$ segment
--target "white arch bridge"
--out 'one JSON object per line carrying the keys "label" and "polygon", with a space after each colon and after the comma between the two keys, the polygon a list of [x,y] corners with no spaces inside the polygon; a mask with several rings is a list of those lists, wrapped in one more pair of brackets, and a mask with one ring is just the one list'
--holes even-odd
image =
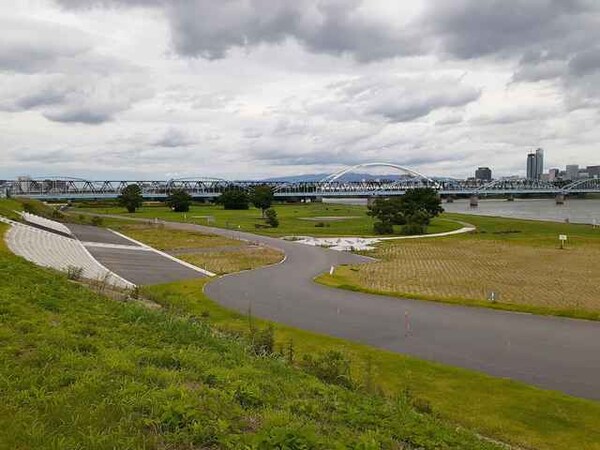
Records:
{"label": "white arch bridge", "polygon": [[[434,188],[441,196],[514,196],[527,194],[564,196],[594,193],[600,193],[600,179],[591,179],[579,180],[566,185],[536,180],[517,179],[499,180],[485,184],[479,182],[435,179],[403,166],[395,164],[373,162],[344,168],[317,181],[292,181],[227,180],[219,178],[200,177],[165,180],[90,180],[77,178],[59,177],[24,178],[0,181],[0,195],[34,198],[45,200],[61,200],[112,199],[118,197],[126,186],[134,184],[139,185],[145,198],[152,199],[165,199],[173,190],[182,189],[197,199],[215,199],[226,189],[232,187],[247,189],[260,185],[270,185],[279,199],[316,199],[326,197],[349,198],[366,198],[402,195],[408,190],[423,187]],[[398,171],[401,176],[388,179],[372,177],[368,179],[352,180],[345,179],[350,173],[373,167],[382,167]]]}

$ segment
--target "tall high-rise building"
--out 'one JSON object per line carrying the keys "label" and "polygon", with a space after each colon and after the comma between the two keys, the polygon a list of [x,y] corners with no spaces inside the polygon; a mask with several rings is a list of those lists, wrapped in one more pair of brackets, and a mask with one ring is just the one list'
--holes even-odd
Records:
{"label": "tall high-rise building", "polygon": [[587,171],[590,177],[593,178],[600,178],[600,165],[595,165],[597,166],[587,166]]}
{"label": "tall high-rise building", "polygon": [[544,170],[544,153],[543,149],[539,148],[534,152],[527,155],[527,179],[536,180],[540,180]]}
{"label": "tall high-rise building", "polygon": [[492,172],[490,168],[488,167],[480,167],[475,171],[475,176],[476,180],[487,181],[491,181],[492,179]]}
{"label": "tall high-rise building", "polygon": [[579,165],[567,165],[566,168],[566,179],[571,180],[577,180],[579,177]]}
{"label": "tall high-rise building", "polygon": [[540,179],[542,175],[544,172],[544,153],[543,149],[539,148],[536,151],[536,171],[537,179]]}

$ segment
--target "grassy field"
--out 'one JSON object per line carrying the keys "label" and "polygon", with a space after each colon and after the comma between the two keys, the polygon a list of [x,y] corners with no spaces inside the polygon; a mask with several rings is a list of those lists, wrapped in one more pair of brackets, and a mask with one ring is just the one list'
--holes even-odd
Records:
{"label": "grassy field", "polygon": [[[418,359],[378,350],[365,346],[284,326],[277,324],[275,333],[277,345],[282,353],[289,354],[291,346],[297,363],[306,355],[332,350],[341,350],[350,358],[352,378],[358,381],[370,391],[383,391],[387,396],[394,397],[409,392],[420,409],[431,410],[436,416],[495,439],[525,448],[553,449],[568,448],[599,448],[600,405],[595,403],[527,386],[523,384],[491,377],[470,371],[422,361]],[[242,333],[248,328],[249,318],[221,307],[205,297],[202,291],[206,280],[196,280],[148,288],[143,293],[169,311],[203,317],[216,327],[227,332]],[[267,322],[252,318],[252,322],[267,327]],[[482,225],[481,235],[485,237],[490,230]],[[162,247],[159,237],[155,245]],[[464,217],[453,217],[458,221]],[[503,228],[492,232],[507,230]]]}
{"label": "grassy field", "polygon": [[[478,233],[433,240],[421,240],[385,243],[369,254],[381,261],[367,265],[338,268],[333,276],[323,275],[317,280],[330,286],[391,295],[493,307],[498,308],[593,319],[600,319],[600,296],[597,283],[600,278],[600,231],[589,226],[471,216],[447,215],[453,218],[471,223],[478,227]],[[569,239],[565,250],[559,248],[558,234],[567,234]],[[487,300],[491,292],[495,292],[497,303],[492,303]]]}
{"label": "grassy field", "polygon": [[[366,215],[367,210],[366,206],[325,204],[321,203],[309,203],[307,204],[278,204],[274,206],[280,220],[280,226],[276,228],[257,228],[256,225],[264,225],[260,210],[253,208],[241,211],[224,210],[222,206],[210,205],[193,205],[190,212],[185,214],[172,212],[169,208],[160,205],[143,207],[133,214],[128,214],[123,208],[117,207],[76,208],[72,210],[75,215],[80,211],[102,214],[115,214],[152,219],[157,218],[163,220],[195,223],[223,228],[238,229],[244,231],[273,236],[301,235],[318,236],[373,236],[373,219]],[[459,229],[461,225],[443,218],[438,218],[433,220],[431,225],[428,229],[428,233],[435,233]]]}
{"label": "grassy field", "polygon": [[[322,335],[277,324],[275,331],[277,347],[287,356],[291,344],[295,361],[302,361],[303,356],[333,350],[342,351],[351,360],[351,375],[370,391],[380,391],[392,398],[408,394],[417,407],[459,427],[474,430],[481,435],[525,449],[576,449],[600,450],[600,403],[571,397],[560,393],[540,389],[506,379],[496,378],[472,371],[429,362]],[[144,294],[170,311],[180,314],[189,314],[205,318],[215,327],[231,332],[242,332],[248,328],[249,319],[247,315],[236,313],[217,305],[202,293],[206,280],[194,280],[147,288]],[[252,318],[252,323],[267,327],[268,322]]]}
{"label": "grassy field", "polygon": [[267,265],[274,264],[282,260],[284,256],[282,252],[268,247],[254,245],[241,241],[213,235],[189,231],[168,229],[160,225],[122,223],[124,222],[113,220],[108,223],[110,227],[132,238],[173,255],[183,260],[217,274],[223,274],[253,269]]}
{"label": "grassy field", "polygon": [[[473,432],[523,448],[552,449],[576,448],[600,449],[600,404],[465,370],[449,367],[279,325],[275,328],[276,350],[284,356],[253,357],[249,327],[264,329],[269,323],[226,310],[203,296],[205,279],[146,288],[141,294],[164,307],[153,312],[135,303],[118,303],[101,297],[53,272],[35,267],[8,253],[0,243],[0,273],[11,281],[0,285],[0,443],[9,448],[321,448],[389,449],[436,448],[497,448],[474,437]],[[139,227],[136,238],[171,251],[201,247],[219,253],[236,245],[206,236],[164,233]],[[332,376],[346,365],[328,363],[338,351],[348,364],[352,389],[341,388]],[[307,366],[306,355],[321,363]]]}
{"label": "grassy field", "polygon": [[[215,326],[206,314],[196,314],[197,307],[149,309],[135,302],[117,302],[98,295],[55,272],[37,267],[13,255],[0,243],[0,381],[0,447],[8,449],[190,449],[194,448],[267,449],[381,449],[485,449],[500,448],[463,429],[459,429],[431,413],[411,394],[386,397],[371,393],[356,381],[344,388],[335,374],[345,375],[345,359],[327,354],[316,353],[298,369],[286,357],[267,353],[256,355],[258,338],[250,339],[247,333],[226,333]],[[0,225],[0,235],[7,228]]]}
{"label": "grassy field", "polygon": [[206,249],[224,247],[241,247],[245,245],[244,242],[215,235],[206,234],[181,230],[167,229],[162,225],[136,224],[126,223],[122,221],[111,221],[108,225],[113,229],[153,247],[163,251],[170,251],[192,249]]}

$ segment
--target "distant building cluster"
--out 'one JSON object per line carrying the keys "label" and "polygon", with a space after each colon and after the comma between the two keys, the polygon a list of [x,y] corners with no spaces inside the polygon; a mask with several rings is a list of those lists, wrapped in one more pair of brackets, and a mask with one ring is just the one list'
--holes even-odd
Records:
{"label": "distant building cluster", "polygon": [[[544,150],[539,148],[527,154],[526,177],[529,180],[537,180],[553,182],[570,181],[575,181],[583,179],[600,178],[600,165],[587,166],[583,168],[578,165],[574,164],[567,165],[564,170],[557,168],[552,168],[545,172],[544,169]],[[475,172],[475,176],[467,180],[469,181],[481,183],[493,181],[492,169],[488,167],[479,167]],[[504,177],[502,179],[518,179],[518,176]]]}

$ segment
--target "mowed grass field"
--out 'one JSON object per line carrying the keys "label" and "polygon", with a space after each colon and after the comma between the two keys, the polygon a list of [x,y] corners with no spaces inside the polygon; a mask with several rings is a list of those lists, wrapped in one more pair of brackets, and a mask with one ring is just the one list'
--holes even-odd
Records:
{"label": "mowed grass field", "polygon": [[250,244],[246,242],[213,235],[189,231],[169,229],[161,225],[145,224],[132,224],[114,220],[109,223],[112,228],[136,240],[173,255],[180,259],[217,274],[224,274],[257,268],[277,263],[283,259],[284,254],[276,249]]}
{"label": "mowed grass field", "polygon": [[[135,214],[128,214],[124,208],[114,206],[82,207],[74,207],[71,212],[76,216],[78,211],[100,214],[123,215],[142,218],[194,223],[232,229],[273,236],[303,235],[314,236],[373,236],[373,219],[366,214],[367,206],[330,204],[322,203],[308,203],[306,204],[275,204],[274,208],[277,212],[280,223],[279,228],[257,228],[265,223],[261,216],[261,211],[255,208],[247,210],[225,210],[222,206],[214,205],[193,205],[188,213],[184,214],[174,212],[160,204],[143,206]],[[435,233],[460,229],[461,225],[442,217],[433,220],[431,225],[428,229],[428,233]]]}
{"label": "mowed grass field", "polygon": [[[600,231],[589,226],[469,216],[447,215],[471,223],[479,228],[474,234],[432,240],[394,241],[384,243],[368,254],[380,260],[372,264],[338,268],[333,276],[325,275],[319,278],[321,282],[333,286],[408,297],[489,306],[499,308],[596,319],[600,319]],[[560,249],[558,237],[561,233],[568,236],[566,248]],[[491,304],[488,297],[495,292],[496,302]]]}

